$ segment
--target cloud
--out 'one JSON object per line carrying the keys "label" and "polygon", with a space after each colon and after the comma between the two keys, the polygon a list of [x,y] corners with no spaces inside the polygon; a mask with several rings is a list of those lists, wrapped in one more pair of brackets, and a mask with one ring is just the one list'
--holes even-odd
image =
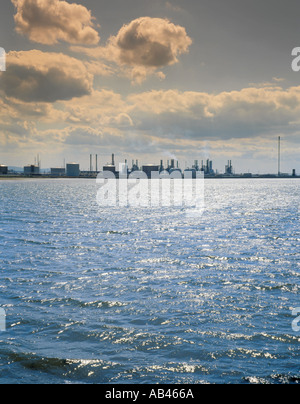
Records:
{"label": "cloud", "polygon": [[157,133],[160,137],[170,137],[180,139],[217,139],[221,140],[273,135],[283,131],[291,133],[295,131],[297,118],[300,112],[300,87],[293,87],[286,89],[274,86],[262,88],[246,88],[239,91],[224,92],[217,94],[194,92],[181,92],[177,90],[159,91],[152,91],[144,93],[133,94],[128,97],[128,101],[132,104],[131,116],[138,129],[153,134]]}
{"label": "cloud", "polygon": [[132,121],[128,114],[128,104],[123,99],[121,95],[109,90],[102,90],[100,91],[94,91],[89,95],[79,98],[73,99],[67,102],[62,103],[67,114],[68,118],[67,117],[68,122],[88,125],[108,126],[112,124],[116,127],[118,122],[123,127],[126,125],[131,127]]}
{"label": "cloud", "polygon": [[[53,149],[64,150],[80,159],[80,155],[88,155],[94,150],[109,155],[113,150],[129,159],[138,157],[147,160],[152,153],[158,158],[172,152],[182,160],[189,160],[190,156],[194,158],[219,158],[222,164],[225,156],[239,161],[246,171],[251,165],[251,160],[269,156],[272,163],[273,153],[276,159],[276,139],[279,134],[285,139],[285,155],[290,157],[291,163],[296,167],[299,139],[300,87],[281,88],[275,84],[273,86],[244,88],[238,91],[211,93],[191,91],[185,92],[174,90],[142,92],[126,96],[107,90],[92,90],[88,95],[52,103],[27,102],[10,98],[0,98],[0,142],[4,151],[14,147],[16,151],[21,150],[36,150],[40,152],[48,150],[50,162],[56,158]],[[22,66],[26,63],[22,57]]]}
{"label": "cloud", "polygon": [[165,7],[169,10],[173,11],[174,12],[180,13],[184,11],[181,7],[177,5],[174,5],[170,2],[168,0],[165,4]]}
{"label": "cloud", "polygon": [[84,64],[89,72],[95,76],[101,76],[108,77],[113,75],[114,73],[114,69],[111,67],[105,64],[100,61],[83,61]]}
{"label": "cloud", "polygon": [[185,28],[174,24],[166,19],[145,17],[141,17],[132,21],[120,29],[117,35],[110,37],[106,46],[93,49],[73,46],[71,50],[77,52],[82,52],[92,58],[104,59],[117,65],[122,74],[130,78],[135,83],[141,83],[150,75],[155,75],[160,79],[165,79],[165,74],[158,70],[179,62],[178,57],[182,54],[187,53],[193,40],[188,36]]}
{"label": "cloud", "polygon": [[105,116],[101,121],[102,124],[106,126],[112,127],[125,128],[130,128],[134,126],[134,124],[131,118],[128,114],[123,112],[115,116]]}
{"label": "cloud", "polygon": [[80,61],[60,53],[47,53],[36,50],[31,51],[11,52],[7,55],[7,72],[1,75],[0,79],[1,87],[7,97],[11,97],[26,102],[54,102],[60,100],[69,100],[75,97],[81,97],[91,93],[93,84],[93,75],[89,73],[85,65]]}
{"label": "cloud", "polygon": [[133,21],[129,25],[124,25],[116,36],[110,39],[110,43],[116,53],[116,57],[121,63],[132,66],[142,66],[152,68],[158,68],[174,64],[178,62],[177,56],[187,52],[192,41],[187,34],[185,28],[175,25],[166,19],[145,17],[141,17]]}
{"label": "cloud", "polygon": [[16,25],[16,29],[18,33],[28,36],[31,41],[47,45],[52,45],[57,43],[61,40],[73,44],[97,45],[100,40],[98,33],[94,28],[93,19],[90,11],[84,6],[73,3],[71,4],[65,1],[55,0],[11,0],[16,8],[16,13],[14,17]]}
{"label": "cloud", "polygon": [[80,127],[78,128],[71,128],[67,131],[67,135],[65,139],[65,143],[71,145],[84,145],[95,146],[100,145],[103,139],[103,134],[96,130],[89,127],[84,128]]}

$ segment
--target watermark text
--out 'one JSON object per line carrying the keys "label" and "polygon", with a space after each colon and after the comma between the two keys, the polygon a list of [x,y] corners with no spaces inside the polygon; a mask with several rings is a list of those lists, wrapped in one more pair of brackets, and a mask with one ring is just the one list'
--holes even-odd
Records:
{"label": "watermark text", "polygon": [[296,317],[292,322],[292,328],[294,332],[300,332],[300,307],[299,307],[292,310],[292,314],[295,318]]}
{"label": "watermark text", "polygon": [[0,308],[0,332],[5,332],[6,330],[6,313],[4,309]]}
{"label": "watermark text", "polygon": [[97,178],[97,184],[99,187],[97,194],[97,202],[100,207],[117,207],[121,208],[125,207],[142,208],[179,207],[188,208],[197,210],[198,214],[202,214],[204,209],[204,176],[202,172],[193,173],[189,172],[182,173],[177,171],[171,173],[164,171],[160,173],[156,171],[151,173],[150,177],[144,172],[140,171],[136,171],[128,175],[120,170],[120,174],[116,177],[115,173],[109,171],[100,173]]}
{"label": "watermark text", "polygon": [[6,70],[6,53],[4,49],[0,47],[0,72],[5,72]]}

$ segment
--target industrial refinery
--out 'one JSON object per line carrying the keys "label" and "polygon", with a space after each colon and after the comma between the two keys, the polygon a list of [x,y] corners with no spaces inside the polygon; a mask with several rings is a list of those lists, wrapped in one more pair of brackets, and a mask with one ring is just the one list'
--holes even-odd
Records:
{"label": "industrial refinery", "polygon": [[121,161],[117,164],[114,152],[111,156],[111,160],[100,168],[100,163],[99,154],[90,154],[88,157],[89,169],[84,171],[80,169],[80,164],[76,162],[64,163],[62,167],[52,167],[49,169],[41,169],[41,161],[39,155],[34,158],[34,164],[27,164],[22,170],[8,167],[7,165],[0,165],[0,178],[19,177],[54,178],[95,178],[101,173],[112,173],[116,178],[129,176],[135,172],[143,172],[150,180],[153,173],[163,174],[164,173],[180,175],[184,178],[186,173],[195,178],[199,172],[203,174],[205,178],[300,178],[295,169],[290,173],[282,173],[281,168],[281,138],[279,135],[278,140],[278,170],[277,174],[254,174],[250,172],[238,174],[233,167],[232,160],[228,160],[223,172],[214,169],[213,161],[209,159],[203,160],[199,164],[199,160],[194,160],[193,164],[189,167],[185,162],[185,168],[181,167],[179,161],[173,158],[166,161],[160,160],[160,164],[140,164],[138,160],[132,160],[130,165],[127,159]]}
{"label": "industrial refinery", "polygon": [[112,154],[111,161],[105,164],[100,169],[100,160],[98,154],[89,154],[89,170],[81,170],[79,162],[71,162],[66,164],[62,167],[52,167],[49,169],[41,169],[41,162],[38,155],[34,164],[25,165],[22,171],[11,169],[6,165],[0,165],[0,177],[25,177],[48,178],[96,178],[99,173],[104,173],[111,172],[117,178],[127,176],[135,172],[144,172],[148,178],[151,178],[153,172],[158,174],[167,173],[171,174],[175,172],[183,177],[188,173],[195,179],[199,172],[203,173],[205,178],[300,178],[295,169],[290,173],[282,173],[280,163],[281,159],[280,152],[280,137],[278,142],[278,174],[253,174],[249,172],[241,174],[236,173],[231,160],[228,160],[223,172],[214,169],[213,161],[209,159],[205,160],[195,160],[191,166],[186,165],[183,169],[177,160],[173,159],[165,161],[161,159],[159,164],[140,164],[138,160],[132,160],[130,165],[127,159],[117,164],[115,154]]}

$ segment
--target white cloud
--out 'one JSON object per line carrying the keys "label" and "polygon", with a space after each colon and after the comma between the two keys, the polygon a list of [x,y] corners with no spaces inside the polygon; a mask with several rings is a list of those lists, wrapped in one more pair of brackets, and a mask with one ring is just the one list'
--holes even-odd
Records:
{"label": "white cloud", "polygon": [[157,18],[144,17],[134,20],[129,24],[123,26],[115,37],[111,37],[110,44],[117,60],[123,64],[133,66],[140,66],[152,68],[159,68],[177,63],[179,55],[187,52],[189,47],[192,43],[186,32],[185,28],[174,24],[165,19]]}
{"label": "white cloud", "polygon": [[294,121],[300,114],[300,87],[293,87],[286,89],[268,86],[264,88],[246,88],[239,91],[224,92],[217,94],[194,92],[181,92],[177,90],[159,91],[152,91],[145,93],[131,94],[127,100],[134,106],[131,112],[131,117],[137,124],[139,128],[153,133],[157,132],[166,137],[171,135],[177,138],[206,139],[218,139],[249,138],[261,135],[266,135],[283,131],[295,131]]}
{"label": "white cloud", "polygon": [[17,32],[24,35],[28,36],[31,41],[47,45],[52,45],[58,43],[58,41],[64,41],[73,44],[79,44],[94,45],[98,44],[100,39],[98,33],[95,29],[91,12],[85,7],[81,5],[58,0],[11,0],[16,8],[15,20]]}

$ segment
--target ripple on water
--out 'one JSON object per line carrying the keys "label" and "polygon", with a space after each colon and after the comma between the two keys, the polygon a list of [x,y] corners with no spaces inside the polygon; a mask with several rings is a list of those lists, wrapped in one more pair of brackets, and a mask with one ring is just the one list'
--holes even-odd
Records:
{"label": "ripple on water", "polygon": [[299,181],[230,180],[226,181],[206,181],[206,211],[200,219],[188,217],[182,209],[123,210],[98,208],[95,197],[97,189],[94,181],[33,181],[27,182],[17,181],[0,184],[1,230],[0,269],[1,273],[0,306],[7,311],[7,332],[0,335],[0,374],[2,382],[23,381],[39,383],[177,383],[299,383],[299,334],[293,331],[291,308],[299,307],[299,200],[300,192]]}

